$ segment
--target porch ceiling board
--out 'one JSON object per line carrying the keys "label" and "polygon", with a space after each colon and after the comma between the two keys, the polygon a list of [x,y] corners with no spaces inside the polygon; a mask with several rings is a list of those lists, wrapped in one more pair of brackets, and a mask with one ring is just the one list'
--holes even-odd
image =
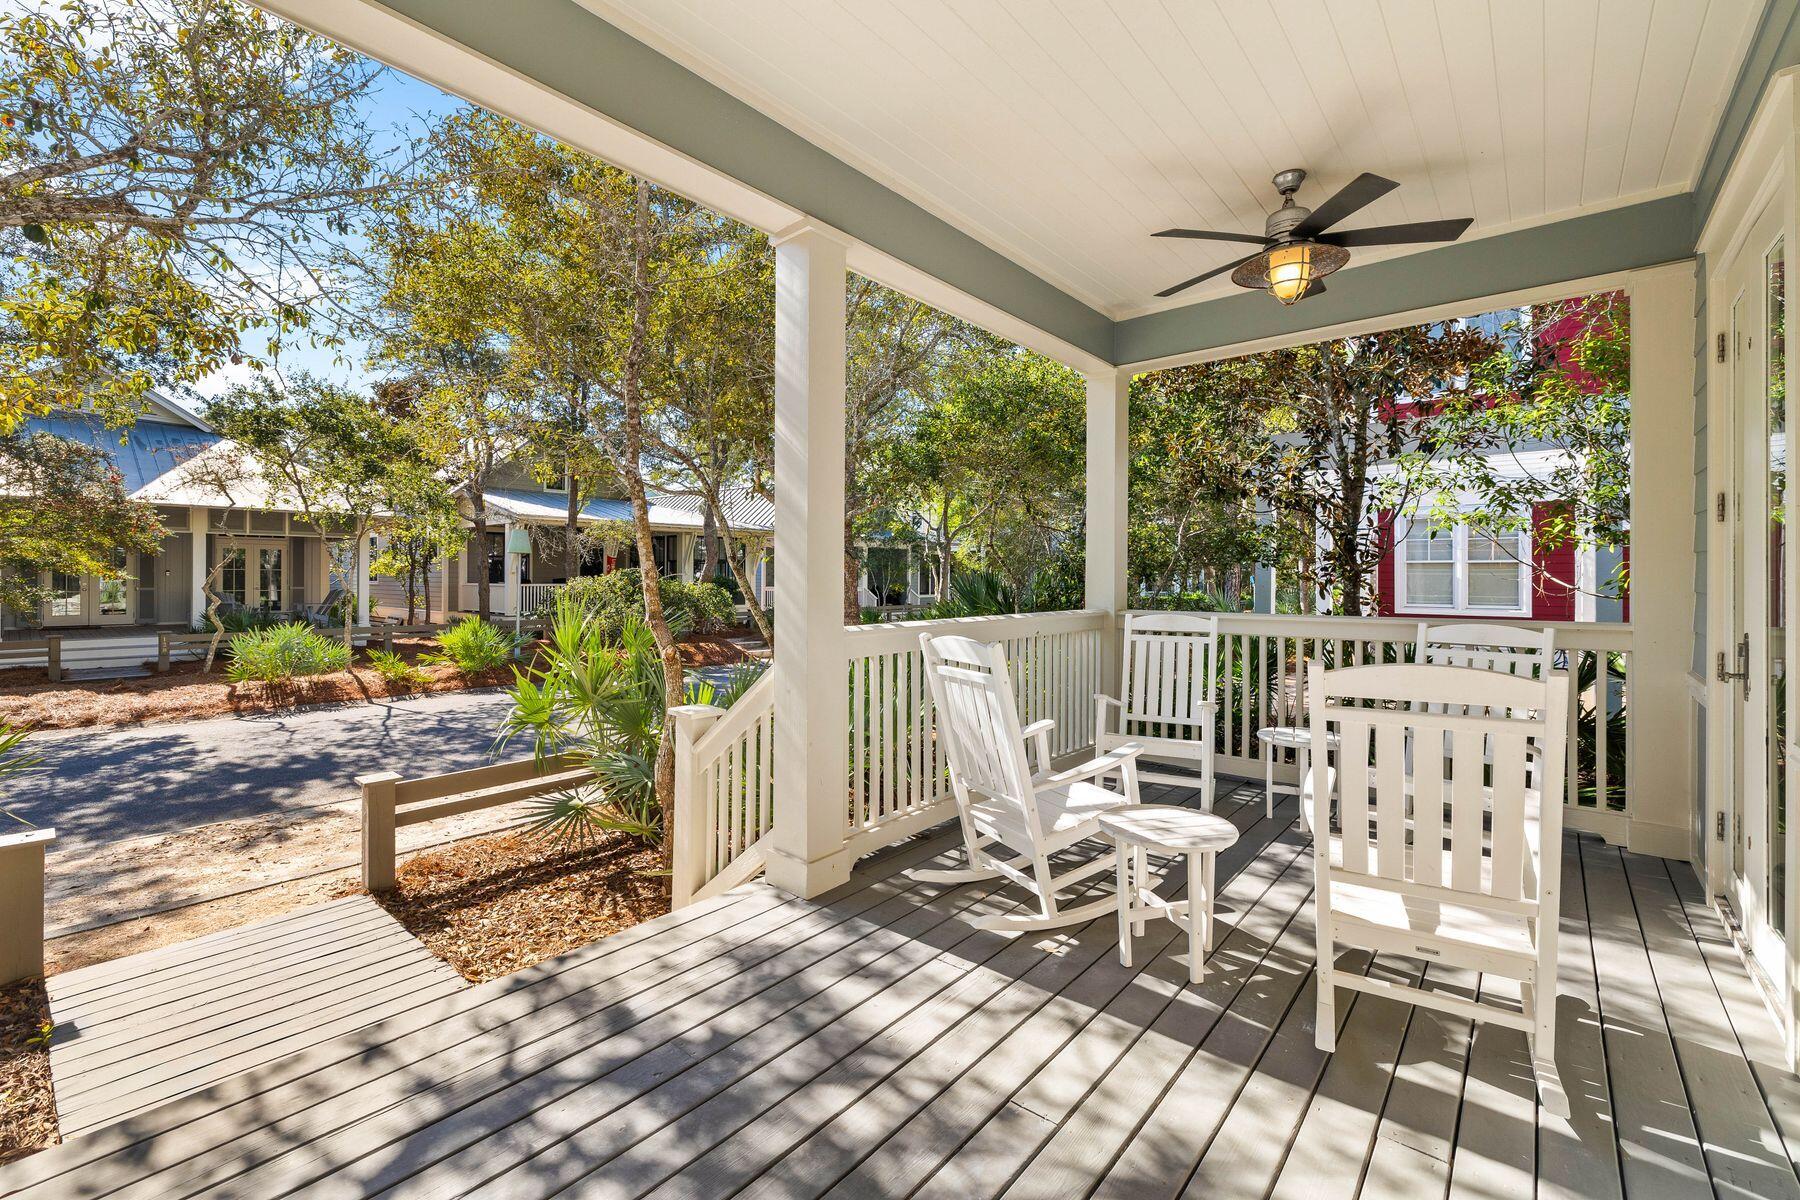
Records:
{"label": "porch ceiling board", "polygon": [[[1230,4],[1111,5],[1012,0],[871,5],[853,0],[750,0],[727,6],[696,0],[579,0],[588,9],[1082,300],[1120,319],[1233,292],[1223,276],[1165,304],[1152,298],[1162,286],[1237,257],[1229,244],[1155,242],[1149,233],[1173,225],[1258,231],[1275,198],[1268,177],[1289,165],[1312,172],[1298,200],[1312,206],[1365,169],[1393,177],[1404,185],[1354,217],[1353,226],[1474,215],[1476,236],[1692,190],[1764,0],[1717,0],[1610,7],[1597,0],[1550,5],[1383,0],[1237,0]],[[1363,263],[1418,250],[1358,251]]]}

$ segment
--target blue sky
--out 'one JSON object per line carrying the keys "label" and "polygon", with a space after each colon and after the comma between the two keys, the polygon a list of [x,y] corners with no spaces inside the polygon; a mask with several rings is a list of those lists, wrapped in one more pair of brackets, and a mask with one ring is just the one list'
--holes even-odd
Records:
{"label": "blue sky", "polygon": [[[402,72],[381,65],[374,87],[360,105],[361,118],[374,137],[374,146],[379,152],[403,153],[407,141],[419,135],[432,119],[446,115],[461,107],[464,102]],[[246,349],[276,366],[283,374],[302,370],[352,385],[365,383],[370,376],[360,367],[366,348],[359,342],[336,349],[311,347],[303,335],[269,351],[267,331],[253,330],[245,336]],[[226,368],[201,381],[194,390],[207,397],[218,395],[234,384],[248,380],[255,372],[247,366]]]}

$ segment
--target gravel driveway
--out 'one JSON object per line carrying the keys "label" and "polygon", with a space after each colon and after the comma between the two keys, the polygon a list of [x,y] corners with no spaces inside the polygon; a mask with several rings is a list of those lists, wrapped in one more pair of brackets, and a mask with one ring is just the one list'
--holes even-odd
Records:
{"label": "gravel driveway", "polygon": [[234,819],[280,814],[355,800],[354,776],[384,769],[412,775],[468,768],[486,762],[508,702],[502,691],[437,694],[410,699],[160,725],[47,733],[34,736],[29,743],[45,760],[44,767],[0,789],[0,803],[37,824],[56,827],[59,853]]}

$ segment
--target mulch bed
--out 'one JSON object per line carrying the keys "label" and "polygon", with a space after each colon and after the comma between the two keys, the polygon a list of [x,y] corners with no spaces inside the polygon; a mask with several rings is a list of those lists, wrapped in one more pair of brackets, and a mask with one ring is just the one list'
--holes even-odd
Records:
{"label": "mulch bed", "polygon": [[[224,679],[222,663],[205,675],[197,662],[175,663],[169,673],[126,679],[49,683],[42,668],[17,668],[0,672],[0,723],[36,730],[132,725],[284,711],[304,706],[361,702],[440,692],[453,692],[510,685],[513,678],[511,667],[467,676],[450,666],[417,663],[418,658],[437,650],[433,639],[395,639],[395,651],[417,664],[425,679],[414,685],[393,685],[369,668],[361,651],[350,669],[282,685],[232,684]],[[746,656],[722,634],[693,637],[683,644],[683,661],[690,667],[731,664]]]}
{"label": "mulch bed", "polygon": [[45,986],[39,979],[0,989],[0,1164],[10,1162],[60,1142],[48,1054],[49,1008]]}
{"label": "mulch bed", "polygon": [[471,840],[415,855],[398,869],[396,889],[375,898],[426,946],[472,982],[486,982],[591,943],[669,911],[668,884],[657,849],[620,834],[605,835],[583,848],[561,848],[529,835],[505,834]]}

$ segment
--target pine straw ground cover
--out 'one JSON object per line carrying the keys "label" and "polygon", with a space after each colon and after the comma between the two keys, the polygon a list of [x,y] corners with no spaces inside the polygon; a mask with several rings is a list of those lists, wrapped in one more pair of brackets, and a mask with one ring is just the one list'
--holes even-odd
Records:
{"label": "pine straw ground cover", "polygon": [[0,1164],[7,1163],[59,1142],[48,1050],[50,1021],[47,994],[42,980],[33,980],[0,989]]}
{"label": "pine straw ground cover", "polygon": [[558,847],[545,840],[521,834],[504,834],[461,842],[414,856],[398,868],[396,888],[375,898],[432,951],[472,982],[486,982],[583,946],[669,911],[668,887],[657,849],[621,834],[606,835],[583,847]]}

